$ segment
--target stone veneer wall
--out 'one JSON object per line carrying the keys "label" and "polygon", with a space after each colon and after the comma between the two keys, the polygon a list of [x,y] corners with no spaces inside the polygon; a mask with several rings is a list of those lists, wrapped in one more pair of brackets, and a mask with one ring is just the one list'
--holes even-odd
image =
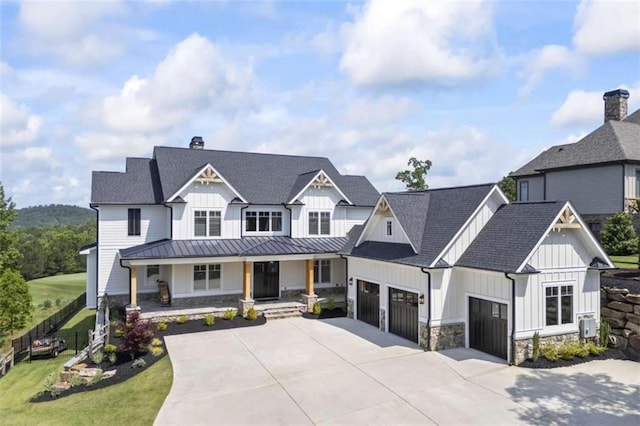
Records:
{"label": "stone veneer wall", "polygon": [[[431,336],[430,347],[426,347],[426,336],[423,337],[423,333],[429,333],[425,323],[423,328],[421,323],[420,327],[420,342],[424,342],[424,347],[428,350],[435,351],[460,347],[465,347],[465,323],[455,323],[431,327],[430,334]],[[423,331],[425,327],[427,330]]]}
{"label": "stone veneer wall", "polygon": [[[519,365],[527,359],[532,358],[533,354],[533,338],[529,338],[525,339],[516,340],[515,345],[515,358],[512,362],[516,365]],[[556,346],[560,346],[566,343],[579,340],[579,333],[575,332],[565,334],[549,336],[540,336],[540,345],[541,347],[547,344],[552,344]]]}
{"label": "stone veneer wall", "polygon": [[633,293],[625,288],[604,287],[604,285],[601,290],[601,320],[606,321],[611,327],[610,346],[621,349],[627,356],[636,361],[640,361],[640,293]]}
{"label": "stone veneer wall", "polygon": [[386,312],[384,308],[380,308],[379,328],[381,331],[385,331],[386,325]]}
{"label": "stone veneer wall", "polygon": [[347,298],[347,317],[353,319],[354,319],[354,300],[351,298]]}

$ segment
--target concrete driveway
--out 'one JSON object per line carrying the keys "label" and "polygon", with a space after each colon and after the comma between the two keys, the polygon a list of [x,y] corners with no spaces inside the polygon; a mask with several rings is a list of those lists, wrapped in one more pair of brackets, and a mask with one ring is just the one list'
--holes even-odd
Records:
{"label": "concrete driveway", "polygon": [[577,366],[550,370],[532,370],[508,366],[498,359],[473,350],[461,349],[426,353],[411,343],[358,321],[343,318],[321,321],[298,318],[268,322],[263,326],[168,337],[166,341],[175,374],[171,390],[156,419],[156,425],[237,424],[429,424],[450,425],[473,424],[585,424],[640,425],[640,364],[627,361],[595,361]]}

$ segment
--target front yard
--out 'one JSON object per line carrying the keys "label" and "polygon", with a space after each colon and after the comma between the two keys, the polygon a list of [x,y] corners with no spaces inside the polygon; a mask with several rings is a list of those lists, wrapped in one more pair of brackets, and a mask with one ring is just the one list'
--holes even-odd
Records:
{"label": "front yard", "polygon": [[609,256],[614,263],[617,268],[624,269],[638,269],[639,255],[631,255],[629,256]]}

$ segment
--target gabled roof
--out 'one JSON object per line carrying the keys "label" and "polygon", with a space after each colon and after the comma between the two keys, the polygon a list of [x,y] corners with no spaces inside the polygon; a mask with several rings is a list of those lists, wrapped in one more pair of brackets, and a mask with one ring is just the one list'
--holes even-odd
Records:
{"label": "gabled roof", "polygon": [[609,121],[602,125],[579,141],[571,144],[557,145],[548,149],[514,172],[509,174],[514,177],[535,175],[548,170],[562,168],[568,168],[610,163],[630,161],[640,161],[640,109],[621,121]]}
{"label": "gabled roof", "polygon": [[227,186],[235,196],[231,203],[237,204],[238,200],[242,203],[246,203],[242,196],[211,164],[207,163],[202,169],[197,172],[179,189],[172,195],[168,197],[167,202],[173,202],[177,199],[184,201],[179,195],[181,193],[194,181],[213,182],[221,183]]}
{"label": "gabled roof", "polygon": [[[350,205],[348,198],[323,170],[318,170],[299,175],[294,184],[290,193],[287,204],[292,205],[302,194],[308,188],[316,184],[320,181],[324,182],[321,186],[328,186],[335,189],[341,197],[347,198],[346,203]],[[340,201],[345,201],[344,199]]]}
{"label": "gabled roof", "polygon": [[[411,241],[411,245],[368,241],[363,242],[356,247],[355,244],[345,246],[341,253],[359,257],[389,261],[411,265],[428,267],[436,264],[439,260],[437,258],[471,216],[494,188],[494,183],[470,186],[383,194],[391,210]],[[411,247],[415,247],[417,254]]]}
{"label": "gabled roof", "polygon": [[326,175],[354,206],[374,206],[379,194],[364,176],[342,176],[327,158],[196,149],[164,147],[155,147],[153,159],[127,159],[127,173],[94,172],[93,177],[91,200],[93,204],[107,204],[111,203],[130,204],[162,203],[178,191],[209,163],[249,204],[282,204],[291,201],[291,194],[295,187],[301,185],[300,176],[322,170]]}

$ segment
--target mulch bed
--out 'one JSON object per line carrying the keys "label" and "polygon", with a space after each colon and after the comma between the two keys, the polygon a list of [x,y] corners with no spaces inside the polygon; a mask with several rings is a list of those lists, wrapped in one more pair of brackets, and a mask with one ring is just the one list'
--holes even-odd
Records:
{"label": "mulch bed", "polygon": [[[110,364],[106,359],[98,366],[89,359],[82,361],[89,368],[100,368],[104,371],[117,370],[116,374],[110,378],[102,380],[92,385],[84,385],[73,387],[53,397],[49,392],[44,391],[33,398],[29,402],[44,402],[49,401],[77,393],[100,389],[123,382],[144,371],[167,355],[164,338],[168,336],[210,331],[258,326],[266,324],[266,319],[261,315],[254,321],[247,320],[240,316],[236,316],[233,320],[227,320],[216,317],[215,322],[212,326],[205,326],[204,319],[196,320],[191,320],[181,324],[174,322],[168,323],[168,329],[159,332],[154,326],[155,337],[162,340],[164,352],[159,356],[154,356],[149,352],[145,354],[140,354],[135,359],[144,359],[146,365],[141,368],[135,368],[129,355],[119,352],[115,364]],[[114,335],[116,327],[112,326],[109,340],[110,344],[118,344],[119,338]]]}
{"label": "mulch bed", "polygon": [[567,367],[584,363],[596,360],[617,359],[624,360],[628,359],[623,352],[617,349],[610,348],[600,355],[589,355],[583,358],[577,357],[577,356],[570,360],[566,360],[560,359],[556,361],[550,361],[541,356],[535,361],[529,359],[518,365],[518,367],[537,369],[549,369],[563,367]]}
{"label": "mulch bed", "polygon": [[306,312],[302,314],[303,317],[309,319],[326,319],[335,318],[346,317],[346,311],[341,308],[328,309],[324,308],[319,316],[314,314]]}

